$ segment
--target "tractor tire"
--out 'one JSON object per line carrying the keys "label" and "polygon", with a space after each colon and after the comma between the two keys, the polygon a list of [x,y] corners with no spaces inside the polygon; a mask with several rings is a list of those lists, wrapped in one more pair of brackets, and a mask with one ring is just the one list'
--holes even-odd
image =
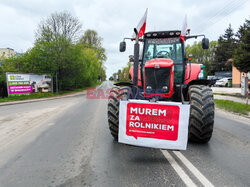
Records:
{"label": "tractor tire", "polygon": [[211,139],[213,131],[214,121],[214,105],[213,94],[211,88],[207,86],[199,85],[193,85],[189,87],[190,109],[189,130],[189,135],[188,133],[189,141],[199,143],[206,143]]}
{"label": "tractor tire", "polygon": [[118,140],[119,126],[119,108],[120,100],[124,98],[127,98],[128,94],[128,88],[126,87],[118,88],[120,87],[116,87],[111,89],[108,101],[108,122],[111,135],[113,136],[115,140]]}

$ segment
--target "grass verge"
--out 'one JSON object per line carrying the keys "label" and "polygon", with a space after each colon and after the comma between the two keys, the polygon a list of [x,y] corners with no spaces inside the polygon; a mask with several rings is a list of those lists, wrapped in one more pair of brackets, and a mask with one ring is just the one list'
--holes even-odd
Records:
{"label": "grass verge", "polygon": [[246,104],[235,102],[234,101],[226,100],[214,99],[214,100],[216,107],[229,111],[237,113],[242,114],[248,115],[248,112],[250,112],[250,108],[249,107],[247,111],[246,108]]}
{"label": "grass verge", "polygon": [[[86,88],[78,88],[80,89],[76,89],[72,91],[61,91],[57,93],[32,93],[29,95],[18,96],[14,96],[2,98],[0,98],[0,103],[3,102],[17,101],[21,100],[34,99],[50,97],[53,97],[61,95],[65,95],[74,93],[84,91],[82,90],[86,90]],[[103,82],[99,82],[97,83],[96,83],[90,86],[90,87],[94,87],[99,85]]]}

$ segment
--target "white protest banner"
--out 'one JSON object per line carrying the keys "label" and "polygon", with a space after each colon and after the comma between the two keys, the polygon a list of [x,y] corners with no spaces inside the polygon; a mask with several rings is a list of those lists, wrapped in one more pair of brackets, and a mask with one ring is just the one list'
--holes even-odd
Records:
{"label": "white protest banner", "polygon": [[119,120],[119,132],[118,141],[121,143],[147,147],[167,149],[171,149],[186,150],[187,145],[188,133],[188,127],[190,111],[190,105],[188,105],[176,102],[151,102],[143,100],[130,100],[128,101],[120,101]]}

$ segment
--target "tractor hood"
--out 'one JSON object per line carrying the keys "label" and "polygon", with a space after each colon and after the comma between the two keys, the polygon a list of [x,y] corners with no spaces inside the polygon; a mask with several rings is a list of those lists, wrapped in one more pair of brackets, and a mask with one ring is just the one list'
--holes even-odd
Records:
{"label": "tractor hood", "polygon": [[155,58],[157,59],[153,59],[146,62],[145,67],[152,67],[156,68],[169,67],[173,66],[174,62],[170,59],[164,58]]}

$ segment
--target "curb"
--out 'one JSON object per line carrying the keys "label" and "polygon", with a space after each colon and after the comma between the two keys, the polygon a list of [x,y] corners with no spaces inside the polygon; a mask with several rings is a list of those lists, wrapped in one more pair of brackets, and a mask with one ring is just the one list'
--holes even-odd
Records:
{"label": "curb", "polygon": [[14,101],[4,102],[0,103],[0,108],[1,106],[12,105],[19,104],[28,103],[37,102],[49,100],[61,99],[62,98],[73,97],[81,95],[86,95],[86,90],[84,90],[84,91],[69,95],[65,95],[50,97],[42,98],[34,99],[30,99],[18,101]]}
{"label": "curb", "polygon": [[246,99],[244,98],[240,98],[232,96],[217,95],[214,95],[214,99],[226,100],[240,103],[245,104],[246,103]]}
{"label": "curb", "polygon": [[229,111],[227,111],[227,110],[216,107],[215,108],[217,111],[225,113],[230,114],[234,116],[239,116],[237,117],[245,118],[249,120],[250,120],[250,116],[248,115],[241,114]]}

